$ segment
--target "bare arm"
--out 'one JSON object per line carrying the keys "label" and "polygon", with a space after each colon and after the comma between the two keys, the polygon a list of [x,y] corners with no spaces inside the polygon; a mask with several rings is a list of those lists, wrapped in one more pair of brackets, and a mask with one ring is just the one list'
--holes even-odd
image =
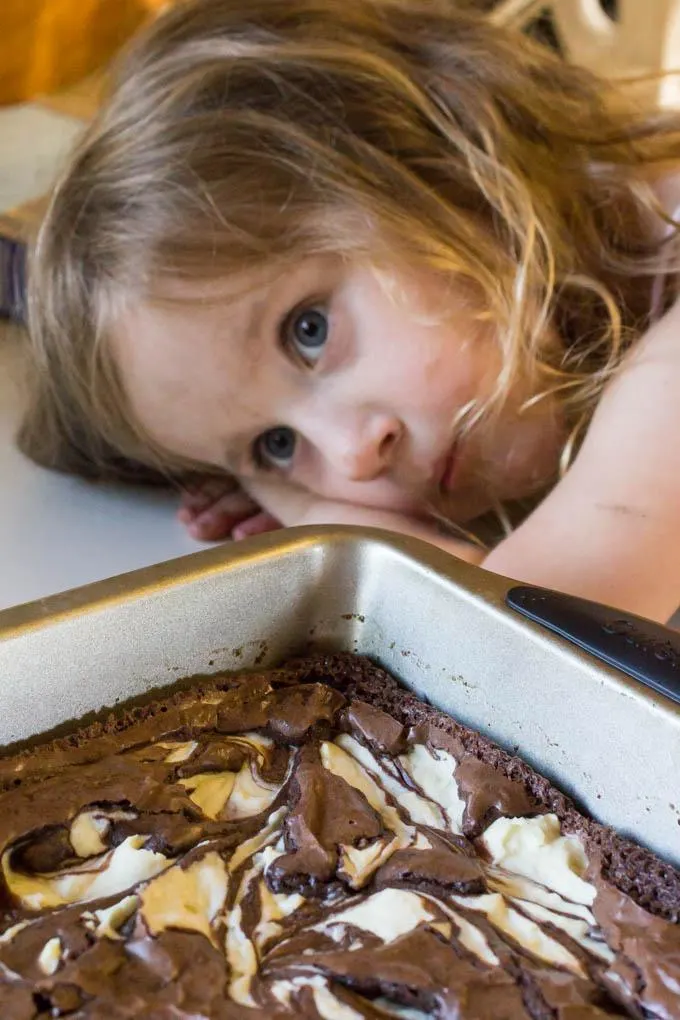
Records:
{"label": "bare arm", "polygon": [[400,514],[344,502],[324,500],[278,479],[259,479],[255,482],[249,479],[246,484],[249,492],[256,501],[279,519],[286,527],[308,525],[354,525],[386,529],[421,539],[439,547],[457,557],[471,563],[481,563],[484,558],[484,551],[471,544],[443,536],[436,527],[423,521]]}
{"label": "bare arm", "polygon": [[676,304],[638,343],[621,372],[603,396],[583,446],[568,474],[529,518],[485,559],[486,568],[517,578],[602,601],[659,620],[667,620],[680,603],[680,304]]}
{"label": "bare arm", "polygon": [[484,568],[520,580],[592,598],[662,621],[668,619],[680,603],[680,304],[675,305],[638,344],[619,375],[604,394],[577,459],[566,476],[527,520],[484,558],[476,548],[441,535],[436,528],[404,516],[342,503],[330,503],[277,481],[261,481],[249,488],[258,501],[287,525],[336,523],[381,527],[421,538],[469,562],[483,562]]}

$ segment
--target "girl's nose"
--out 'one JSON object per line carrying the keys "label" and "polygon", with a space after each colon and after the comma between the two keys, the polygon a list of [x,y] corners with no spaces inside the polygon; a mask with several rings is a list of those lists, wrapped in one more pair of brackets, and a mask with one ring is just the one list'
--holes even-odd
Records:
{"label": "girl's nose", "polygon": [[392,465],[404,431],[404,426],[398,419],[387,415],[374,415],[368,420],[357,426],[356,430],[348,430],[343,437],[341,445],[337,451],[339,462],[335,466],[342,471],[350,481],[371,481],[380,476]]}

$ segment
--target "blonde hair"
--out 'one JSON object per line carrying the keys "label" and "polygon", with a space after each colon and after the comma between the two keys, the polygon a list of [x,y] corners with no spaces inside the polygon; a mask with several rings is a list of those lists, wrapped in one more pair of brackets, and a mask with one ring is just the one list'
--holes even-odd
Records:
{"label": "blonde hair", "polygon": [[[652,279],[679,266],[675,244],[646,240],[653,217],[664,224],[651,184],[680,158],[680,122],[562,60],[546,48],[450,0],[191,0],[171,8],[138,37],[115,69],[109,96],[55,189],[30,265],[29,325],[33,355],[33,398],[19,438],[24,451],[42,463],[74,470],[119,473],[129,461],[174,473],[190,468],[147,438],[130,412],[106,338],[117,309],[130,295],[154,296],[169,278],[215,277],[275,261],[284,264],[325,253],[389,264],[391,251],[448,279],[463,277],[475,284],[497,325],[504,366],[488,406],[470,409],[476,417],[505,401],[519,375],[532,374],[534,399],[557,392],[574,423],[586,420],[626,348],[649,323]],[[560,342],[549,341],[548,321],[556,325]]]}

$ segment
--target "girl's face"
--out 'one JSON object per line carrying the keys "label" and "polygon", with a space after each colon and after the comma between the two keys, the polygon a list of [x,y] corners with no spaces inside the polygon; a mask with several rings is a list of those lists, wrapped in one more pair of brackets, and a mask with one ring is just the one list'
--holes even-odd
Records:
{"label": "girl's face", "polygon": [[460,523],[491,507],[494,498],[509,499],[529,494],[553,476],[563,436],[557,413],[550,401],[542,401],[531,411],[520,415],[520,407],[530,392],[521,380],[502,414],[461,435],[454,425],[461,410],[491,394],[500,365],[492,327],[479,313],[470,288],[445,286],[435,275],[404,270],[387,274],[327,257],[307,260],[286,273],[247,272],[216,284],[174,284],[170,297],[191,299],[185,303],[141,303],[128,307],[115,328],[114,352],[132,408],[145,429],[168,451],[235,474],[245,483],[261,473],[278,476],[327,498],[420,515],[432,509]]}

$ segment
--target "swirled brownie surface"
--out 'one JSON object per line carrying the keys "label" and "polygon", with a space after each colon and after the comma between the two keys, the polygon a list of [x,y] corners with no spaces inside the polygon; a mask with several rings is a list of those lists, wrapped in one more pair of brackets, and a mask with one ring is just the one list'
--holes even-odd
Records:
{"label": "swirled brownie surface", "polygon": [[286,669],[238,678],[218,678],[193,690],[0,762],[0,1015],[3,1020],[31,1020],[35,1017],[257,1020],[296,1017],[341,1020],[436,1017],[451,1020],[594,1020],[605,1017],[680,1018],[680,874],[653,856],[579,814],[563,795],[518,759],[423,703],[366,660],[335,656],[302,661]]}

